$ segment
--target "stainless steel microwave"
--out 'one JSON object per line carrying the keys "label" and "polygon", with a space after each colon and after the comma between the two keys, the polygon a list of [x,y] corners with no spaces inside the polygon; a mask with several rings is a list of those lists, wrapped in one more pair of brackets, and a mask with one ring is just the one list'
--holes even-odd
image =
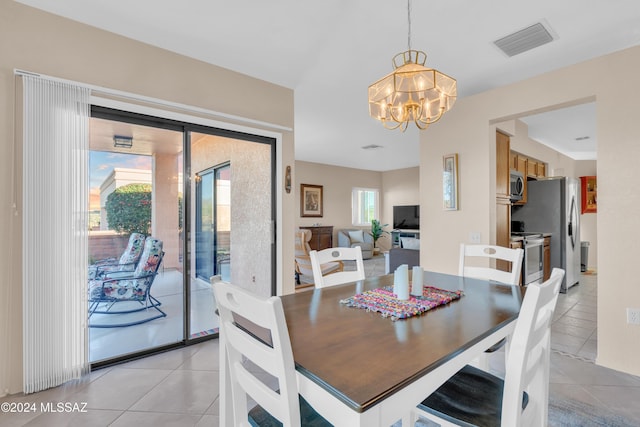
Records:
{"label": "stainless steel microwave", "polygon": [[516,170],[510,170],[510,200],[513,202],[522,200],[523,196],[524,188],[524,178],[523,174]]}

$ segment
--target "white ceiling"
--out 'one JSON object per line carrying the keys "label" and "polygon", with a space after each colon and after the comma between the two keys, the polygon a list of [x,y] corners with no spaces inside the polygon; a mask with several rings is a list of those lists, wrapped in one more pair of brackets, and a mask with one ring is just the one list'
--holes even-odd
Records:
{"label": "white ceiling", "polygon": [[[367,86],[392,71],[391,57],[407,48],[407,6],[404,0],[328,0],[312,2],[305,0],[241,0],[231,1],[193,0],[186,2],[159,0],[131,0],[124,2],[109,0],[17,0],[23,3],[134,39],[284,86],[295,90],[295,125],[296,159],[373,170],[390,170],[418,165],[418,132],[412,127],[406,133],[386,130],[368,115]],[[640,10],[637,0],[541,0],[526,3],[509,0],[450,0],[446,1],[414,0],[412,6],[412,48],[426,51],[427,65],[457,78],[460,98],[518,81],[565,66],[640,44]],[[595,158],[595,104],[525,118],[533,137],[576,159]],[[540,21],[549,25],[557,39],[534,50],[509,58],[493,45],[493,41]],[[376,143],[384,148],[364,151],[360,147]],[[590,135],[587,141],[576,142],[574,138]]]}

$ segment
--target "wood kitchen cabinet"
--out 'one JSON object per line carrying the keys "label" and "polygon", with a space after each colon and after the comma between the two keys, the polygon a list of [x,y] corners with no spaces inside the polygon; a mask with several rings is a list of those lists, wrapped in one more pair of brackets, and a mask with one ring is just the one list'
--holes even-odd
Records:
{"label": "wood kitchen cabinet", "polygon": [[533,178],[535,179],[545,177],[547,176],[546,165],[544,162],[530,157],[514,151],[511,151],[510,156],[510,167],[521,172],[523,176]]}
{"label": "wood kitchen cabinet", "polygon": [[[496,198],[496,246],[510,247],[511,203],[509,199],[501,198]],[[503,271],[510,271],[510,262],[498,260],[496,263],[496,268]]]}
{"label": "wood kitchen cabinet", "polygon": [[309,245],[312,250],[317,250],[317,251],[333,247],[333,226],[307,226],[305,227],[301,226],[300,229],[309,229],[312,234],[311,240],[309,241]]}
{"label": "wood kitchen cabinet", "polygon": [[551,274],[550,255],[550,248],[551,236],[545,236],[543,246],[543,281],[549,280]]}
{"label": "wood kitchen cabinet", "polygon": [[509,199],[510,195],[510,168],[510,140],[509,136],[498,131],[496,133],[496,197]]}
{"label": "wood kitchen cabinet", "polygon": [[[512,249],[521,249],[523,248],[523,244],[521,240],[517,240],[519,241],[511,241],[509,247]],[[520,275],[518,284],[521,285],[522,285],[522,268],[523,266],[521,264],[521,273]],[[513,268],[512,266],[509,268]],[[521,261],[524,262],[524,260]]]}
{"label": "wood kitchen cabinet", "polygon": [[597,213],[597,176],[584,176],[580,177],[581,183],[581,214],[590,213]]}
{"label": "wood kitchen cabinet", "polygon": [[[510,189],[511,152],[510,147],[510,137],[498,131],[496,133],[496,237],[495,244],[499,246],[509,247],[510,241],[510,226],[511,212]],[[496,268],[505,271],[509,271],[509,263],[505,261],[497,261]]]}
{"label": "wood kitchen cabinet", "polygon": [[537,177],[546,177],[546,164],[538,161],[536,173]]}

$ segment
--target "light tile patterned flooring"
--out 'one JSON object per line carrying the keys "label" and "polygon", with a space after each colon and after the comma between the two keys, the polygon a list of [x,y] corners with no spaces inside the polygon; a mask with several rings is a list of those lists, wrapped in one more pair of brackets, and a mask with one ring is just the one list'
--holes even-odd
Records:
{"label": "light tile patterned flooring", "polygon": [[[0,399],[1,402],[14,402],[34,404],[36,412],[0,413],[0,425],[4,427],[21,426],[136,426],[218,426],[218,377],[219,373],[218,342],[214,340],[94,372],[78,381],[72,381],[62,386],[28,396],[14,395]],[[552,344],[550,389],[553,395],[581,401],[603,410],[611,410],[640,423],[640,378],[597,366],[589,360],[595,356],[595,291],[597,287],[597,276],[582,276],[580,284],[559,297],[557,315],[552,327]],[[86,412],[66,413],[41,412],[41,402],[86,404]],[[590,425],[590,420],[585,420],[578,425]],[[496,362],[492,361],[492,369]]]}

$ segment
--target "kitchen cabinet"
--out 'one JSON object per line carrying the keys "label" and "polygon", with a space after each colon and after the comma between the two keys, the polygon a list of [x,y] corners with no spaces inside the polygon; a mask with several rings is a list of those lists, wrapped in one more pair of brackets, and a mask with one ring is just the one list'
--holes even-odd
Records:
{"label": "kitchen cabinet", "polygon": [[528,159],[527,162],[527,177],[537,178],[538,177],[537,172],[539,162],[533,159]]}
{"label": "kitchen cabinet", "polygon": [[[512,249],[521,249],[523,248],[523,244],[521,240],[517,240],[519,241],[510,241],[510,243],[509,247]],[[522,274],[520,274],[519,281],[519,285],[522,285]],[[523,266],[521,264],[521,271]],[[510,268],[513,268],[511,265]]]}
{"label": "kitchen cabinet", "polygon": [[543,282],[549,279],[551,274],[550,255],[551,254],[550,247],[551,237],[545,235],[543,245]]}
{"label": "kitchen cabinet", "polygon": [[[510,137],[498,131],[496,133],[496,235],[495,244],[499,246],[509,247],[510,239],[510,225],[511,211],[510,188],[511,153],[510,146]],[[509,263],[505,261],[498,261],[495,268],[505,271],[509,271]]]}
{"label": "kitchen cabinet", "polygon": [[[510,235],[511,213],[511,204],[510,199],[500,198],[496,198],[496,246],[510,247]],[[510,271],[510,262],[498,260],[496,264],[496,268],[503,271]]]}
{"label": "kitchen cabinet", "polygon": [[509,136],[498,131],[496,133],[496,197],[506,198],[509,199],[510,195],[510,169],[509,164],[510,156],[510,140]]}
{"label": "kitchen cabinet", "polygon": [[546,165],[543,161],[538,160],[514,151],[510,152],[510,167],[522,173],[526,177],[534,178],[535,179],[545,177],[547,176]]}
{"label": "kitchen cabinet", "polygon": [[300,229],[308,229],[312,232],[312,236],[309,242],[310,249],[319,251],[324,249],[333,247],[333,226],[301,226]]}
{"label": "kitchen cabinet", "polygon": [[514,203],[514,205],[522,205],[527,203],[527,178],[536,179],[546,177],[546,163],[511,150],[509,158],[509,162],[510,168],[522,173],[525,178],[522,199]]}
{"label": "kitchen cabinet", "polygon": [[597,213],[597,176],[584,176],[580,177],[581,183],[581,214],[590,213]]}
{"label": "kitchen cabinet", "polygon": [[[511,142],[508,135],[496,130],[496,245],[500,246],[509,247],[509,242],[511,238],[511,199],[509,195],[511,191],[511,167],[512,163],[511,150]],[[505,271],[509,271],[509,263],[506,261],[499,261],[495,264],[497,269]]]}
{"label": "kitchen cabinet", "polygon": [[538,177],[546,177],[546,164],[541,162],[538,162],[537,166],[536,175]]}

